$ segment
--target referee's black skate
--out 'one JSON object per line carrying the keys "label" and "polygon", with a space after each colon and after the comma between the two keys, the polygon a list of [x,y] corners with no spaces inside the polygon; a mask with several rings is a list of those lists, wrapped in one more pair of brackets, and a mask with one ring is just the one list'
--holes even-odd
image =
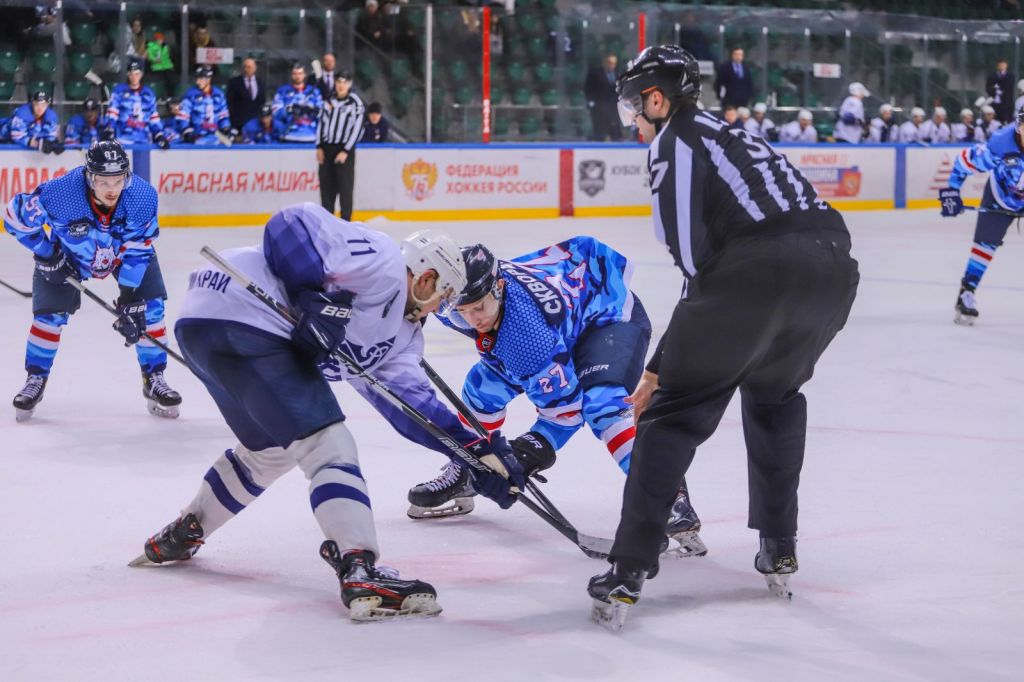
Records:
{"label": "referee's black skate", "polygon": [[701,522],[690,501],[686,484],[684,480],[679,490],[671,511],[666,531],[667,537],[678,545],[662,553],[665,558],[681,558],[706,556],[708,550],[699,535],[701,528]]}
{"label": "referee's black skate", "polygon": [[21,390],[14,396],[13,404],[16,410],[16,421],[20,422],[28,420],[32,415],[37,404],[42,400],[46,384],[48,378],[40,375],[28,374],[25,384]]}
{"label": "referee's black skate", "polygon": [[409,508],[406,514],[413,519],[424,519],[469,514],[474,508],[473,498],[477,493],[473,488],[468,469],[452,461],[448,461],[438,476],[430,481],[413,486],[408,493]]}
{"label": "referee's black skate", "polygon": [[787,599],[792,599],[792,593],[788,586],[788,577],[798,570],[798,565],[795,548],[797,538],[791,536],[787,537],[767,538],[760,538],[760,549],[755,558],[755,568],[764,575],[769,589],[774,595]]}
{"label": "referee's black skate", "polygon": [[975,292],[975,288],[962,285],[956,301],[954,323],[966,326],[973,326],[979,315],[979,313],[976,307]]}
{"label": "referee's black skate", "polygon": [[638,567],[632,562],[615,561],[606,573],[590,578],[587,591],[592,598],[591,617],[593,621],[612,631],[620,630],[625,622],[629,608],[639,600],[642,587],[645,579],[654,577],[658,571],[657,565],[648,570]]}
{"label": "referee's black skate", "polygon": [[436,600],[436,591],[430,584],[417,580],[401,580],[397,571],[387,567],[376,567],[373,553],[363,550],[354,550],[341,555],[335,542],[327,539],[321,546],[320,555],[335,571],[341,583],[341,600],[349,610],[351,620],[358,622],[372,622],[397,617],[428,617],[440,614],[442,609]]}
{"label": "referee's black skate", "polygon": [[147,401],[148,411],[155,416],[167,418],[177,418],[180,412],[181,396],[167,384],[162,371],[158,371],[143,375],[143,394]]}
{"label": "referee's black skate", "polygon": [[191,559],[203,544],[204,531],[196,516],[190,513],[166,526],[158,533],[146,540],[144,547],[144,553],[131,562],[129,566],[143,566],[160,564]]}

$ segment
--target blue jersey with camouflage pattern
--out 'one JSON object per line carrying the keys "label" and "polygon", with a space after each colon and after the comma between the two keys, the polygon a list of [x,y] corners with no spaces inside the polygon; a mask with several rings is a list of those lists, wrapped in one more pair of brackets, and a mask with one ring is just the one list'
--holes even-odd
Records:
{"label": "blue jersey with camouflage pattern", "polygon": [[17,194],[7,206],[4,215],[4,228],[21,243],[43,259],[53,255],[56,242],[71,261],[76,265],[81,278],[105,278],[119,265],[118,284],[135,289],[139,286],[154,251],[153,242],[158,236],[157,208],[158,200],[156,191],[143,179],[134,175],[110,215],[105,215],[97,209],[82,166],[74,169],[65,175],[42,184],[31,194]]}
{"label": "blue jersey with camouflage pattern", "polygon": [[113,128],[115,135],[119,140],[135,143],[148,143],[152,137],[162,130],[158,112],[157,98],[152,90],[144,85],[135,91],[127,83],[121,83],[115,87],[108,104],[105,123]]}
{"label": "blue jersey with camouflage pattern", "polygon": [[31,140],[56,140],[59,127],[58,115],[49,107],[39,119],[35,118],[31,104],[25,104],[16,109],[7,124],[10,141],[25,148],[30,148]]}
{"label": "blue jersey with camouflage pattern", "polygon": [[289,84],[282,86],[276,91],[272,105],[275,118],[283,124],[286,129],[282,139],[287,142],[316,142],[317,120],[323,101],[320,91],[312,85],[303,85],[301,89]]}
{"label": "blue jersey with camouflage pattern", "polygon": [[286,127],[279,119],[275,118],[271,119],[271,125],[269,131],[264,128],[260,118],[256,117],[246,122],[241,131],[242,137],[244,143],[264,144],[273,144],[281,141],[286,131]]}
{"label": "blue jersey with camouflage pattern", "polygon": [[949,182],[950,187],[960,189],[968,174],[990,172],[989,186],[996,201],[1002,208],[1014,212],[1024,212],[1024,151],[1017,142],[1017,126],[1007,126],[997,131],[986,143],[963,149],[956,158]]}
{"label": "blue jersey with camouflage pattern", "polygon": [[176,117],[180,133],[191,128],[198,139],[212,135],[218,130],[226,132],[231,128],[229,114],[225,96],[222,90],[216,87],[211,87],[209,91],[205,92],[194,86],[186,92],[181,102],[180,110]]}
{"label": "blue jersey with camouflage pattern", "polygon": [[65,130],[65,144],[79,144],[85,147],[91,146],[93,142],[97,140],[99,136],[98,125],[89,125],[83,115],[79,114],[72,117],[67,124]]}

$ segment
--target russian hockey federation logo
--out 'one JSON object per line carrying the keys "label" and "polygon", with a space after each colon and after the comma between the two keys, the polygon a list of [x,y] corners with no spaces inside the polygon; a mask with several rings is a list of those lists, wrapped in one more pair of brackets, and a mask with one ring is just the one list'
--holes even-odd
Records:
{"label": "russian hockey federation logo", "polygon": [[579,173],[578,182],[579,189],[590,197],[593,197],[605,189],[605,176],[606,164],[600,160],[584,160],[579,163],[578,169]]}
{"label": "russian hockey federation logo", "polygon": [[402,172],[402,181],[406,188],[406,193],[417,201],[421,201],[433,195],[433,189],[437,183],[438,173],[436,164],[418,158],[415,162],[403,165]]}

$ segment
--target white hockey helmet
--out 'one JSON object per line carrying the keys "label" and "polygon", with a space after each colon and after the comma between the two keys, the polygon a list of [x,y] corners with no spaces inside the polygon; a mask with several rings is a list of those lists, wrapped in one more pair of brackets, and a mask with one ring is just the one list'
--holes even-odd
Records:
{"label": "white hockey helmet", "polygon": [[759,102],[754,105],[753,110],[754,113],[758,113],[762,114],[767,112],[767,104],[763,102]]}
{"label": "white hockey helmet", "polygon": [[981,109],[982,114],[990,115],[994,115],[995,111],[993,107],[989,105],[983,105]]}
{"label": "white hockey helmet", "polygon": [[852,96],[856,96],[869,97],[870,93],[867,89],[862,83],[858,82],[854,82],[849,85],[849,94]]}
{"label": "white hockey helmet", "polygon": [[960,118],[963,119],[969,117],[973,119],[974,115],[973,111],[969,108],[963,108],[960,113]]}
{"label": "white hockey helmet", "polygon": [[751,117],[751,112],[749,108],[741,106],[737,108],[737,114],[743,119],[745,120]]}
{"label": "white hockey helmet", "polygon": [[459,245],[448,235],[440,231],[427,229],[415,232],[404,239],[400,246],[407,266],[416,280],[427,270],[434,270],[438,277],[436,291],[440,293],[450,289],[449,295],[458,295],[465,288],[467,281],[465,266]]}
{"label": "white hockey helmet", "polygon": [[913,107],[910,113],[911,118],[921,117],[922,119],[927,115],[924,109],[920,107]]}
{"label": "white hockey helmet", "polygon": [[943,107],[940,106],[933,109],[933,117],[941,116],[943,118],[947,118],[947,110]]}
{"label": "white hockey helmet", "polygon": [[1017,81],[1017,91],[1020,93],[1024,93],[1024,78],[1021,79]]}
{"label": "white hockey helmet", "polygon": [[810,121],[813,120],[813,114],[809,110],[803,109],[798,112],[798,120],[806,120]]}
{"label": "white hockey helmet", "polygon": [[879,114],[891,113],[893,109],[892,105],[888,103],[883,103],[879,108]]}

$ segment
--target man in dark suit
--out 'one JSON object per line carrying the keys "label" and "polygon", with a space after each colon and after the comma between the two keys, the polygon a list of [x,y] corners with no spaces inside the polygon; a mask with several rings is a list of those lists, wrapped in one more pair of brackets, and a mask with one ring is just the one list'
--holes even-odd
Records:
{"label": "man in dark suit", "polygon": [[735,47],[731,52],[731,59],[719,66],[714,85],[715,92],[719,99],[722,106],[729,104],[739,107],[747,106],[753,96],[753,80],[749,69],[744,63],[744,49]]}
{"label": "man in dark suit", "polygon": [[336,72],[336,58],[335,54],[331,52],[327,52],[322,57],[321,62],[322,70],[322,74],[319,78],[315,73],[311,74],[307,77],[307,84],[315,86],[321,93],[322,98],[326,101],[334,92],[335,88],[334,84]]}
{"label": "man in dark suit", "polygon": [[263,81],[256,74],[257,66],[255,60],[247,57],[243,62],[243,73],[229,80],[227,87],[226,96],[232,127],[239,130],[250,120],[258,116],[261,107],[266,101],[266,93]]}
{"label": "man in dark suit", "polygon": [[1005,125],[1010,122],[1015,120],[1014,103],[1014,91],[1015,75],[1008,71],[1008,63],[1006,59],[999,59],[996,65],[996,71],[988,76],[986,83],[986,92],[991,98],[991,105],[996,113],[995,118]]}
{"label": "man in dark suit", "polygon": [[609,53],[604,58],[601,66],[592,68],[587,74],[584,86],[584,92],[591,117],[593,132],[591,139],[599,141],[609,140],[614,141],[621,140],[623,129],[617,113],[617,98],[615,84],[616,78],[617,56]]}

